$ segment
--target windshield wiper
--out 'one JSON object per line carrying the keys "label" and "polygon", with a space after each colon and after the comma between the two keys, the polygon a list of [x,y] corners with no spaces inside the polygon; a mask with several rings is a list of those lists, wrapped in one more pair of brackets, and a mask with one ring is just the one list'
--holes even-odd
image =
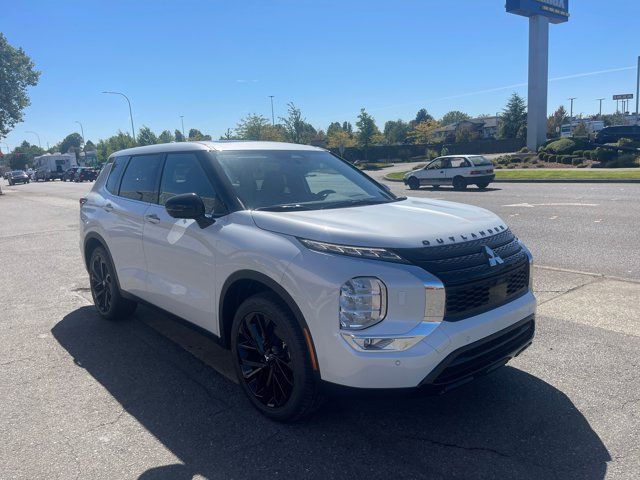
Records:
{"label": "windshield wiper", "polygon": [[337,208],[359,206],[374,205],[388,203],[392,202],[394,200],[386,199],[354,199],[350,200],[344,200],[327,203],[321,205],[318,207],[323,209],[328,208]]}
{"label": "windshield wiper", "polygon": [[253,209],[259,211],[287,211],[306,210],[310,210],[310,208],[306,206],[299,204],[284,204],[280,205],[276,205],[260,207]]}

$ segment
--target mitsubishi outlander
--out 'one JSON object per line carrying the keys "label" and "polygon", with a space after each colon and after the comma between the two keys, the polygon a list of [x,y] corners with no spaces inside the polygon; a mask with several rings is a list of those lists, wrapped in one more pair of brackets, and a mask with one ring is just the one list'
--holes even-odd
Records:
{"label": "mitsubishi outlander", "polygon": [[239,383],[252,405],[275,420],[293,421],[314,411],[327,384],[370,389],[426,388],[441,394],[505,364],[529,346],[533,338],[536,302],[531,289],[531,254],[500,218],[486,209],[438,200],[399,197],[345,161],[318,147],[272,142],[192,142],[137,147],[112,154],[88,196],[81,200],[81,250],[90,278],[91,292],[98,314],[109,321],[131,316],[140,301],[160,308],[209,333],[231,351]]}

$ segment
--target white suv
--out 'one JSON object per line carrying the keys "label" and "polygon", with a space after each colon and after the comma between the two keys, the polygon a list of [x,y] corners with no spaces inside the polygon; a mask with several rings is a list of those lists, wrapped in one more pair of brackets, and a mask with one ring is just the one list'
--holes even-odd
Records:
{"label": "white suv", "polygon": [[410,189],[414,190],[426,185],[430,185],[436,188],[442,185],[451,185],[458,190],[463,190],[469,185],[474,184],[481,189],[485,189],[495,177],[493,163],[482,155],[452,155],[437,158],[429,163],[423,168],[408,172],[404,177],[403,181]]}
{"label": "white suv", "polygon": [[346,162],[316,147],[268,142],[200,142],[146,146],[113,153],[87,197],[81,200],[81,248],[98,314],[113,321],[130,315],[140,301],[159,307],[213,335],[222,344],[231,349],[240,385],[256,409],[277,420],[299,419],[314,409],[326,384],[375,389],[422,387],[442,392],[480,376],[509,361],[532,343],[536,303],[530,286],[531,255],[497,215],[477,207],[427,199],[398,197]]}

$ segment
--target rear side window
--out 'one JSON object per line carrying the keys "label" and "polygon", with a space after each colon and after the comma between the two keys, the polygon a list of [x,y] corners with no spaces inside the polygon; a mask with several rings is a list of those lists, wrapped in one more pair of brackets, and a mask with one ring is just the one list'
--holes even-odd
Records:
{"label": "rear side window", "polygon": [[213,187],[199,161],[196,155],[191,153],[177,153],[167,155],[162,177],[159,200],[160,205],[164,205],[168,199],[176,195],[190,193],[196,193],[201,197],[205,205],[205,211],[209,214],[217,214],[222,213],[226,210],[219,200]]}
{"label": "rear side window", "polygon": [[154,155],[143,155],[131,157],[123,176],[120,188],[119,195],[126,198],[151,203],[156,203],[158,195],[157,189],[159,176],[162,163],[162,157],[159,153]]}
{"label": "rear side window", "polygon": [[469,167],[470,165],[468,161],[464,158],[458,157],[450,159],[450,168],[462,168]]}
{"label": "rear side window", "polygon": [[118,195],[118,188],[122,174],[127,161],[129,157],[117,157],[113,160],[110,173],[106,183],[106,188],[111,194]]}

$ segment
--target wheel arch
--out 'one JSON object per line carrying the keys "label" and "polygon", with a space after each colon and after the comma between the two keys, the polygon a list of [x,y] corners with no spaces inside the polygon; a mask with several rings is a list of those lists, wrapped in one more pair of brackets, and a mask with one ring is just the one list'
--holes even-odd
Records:
{"label": "wheel arch", "polygon": [[91,254],[96,247],[102,247],[106,252],[113,268],[117,286],[123,295],[124,293],[120,286],[119,280],[115,265],[110,250],[107,245],[107,243],[99,233],[95,232],[90,232],[85,235],[83,243],[83,258],[87,271],[89,271],[89,262]]}
{"label": "wheel arch", "polygon": [[317,356],[308,326],[300,308],[288,292],[278,283],[270,277],[262,273],[252,270],[241,270],[234,273],[227,278],[221,290],[218,308],[219,336],[222,345],[229,348],[231,344],[230,338],[233,316],[238,306],[247,298],[257,293],[271,291],[277,295],[287,306],[293,314],[303,332],[311,358],[313,368],[317,371]]}

